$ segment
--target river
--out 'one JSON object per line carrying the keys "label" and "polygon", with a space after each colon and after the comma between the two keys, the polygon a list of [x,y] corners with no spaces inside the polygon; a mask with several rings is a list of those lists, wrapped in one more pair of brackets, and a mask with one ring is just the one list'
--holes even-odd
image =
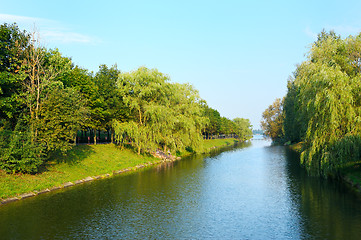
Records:
{"label": "river", "polygon": [[88,183],[70,188],[7,204],[0,207],[0,239],[361,239],[361,199],[339,183],[308,176],[298,164],[298,155],[281,146],[271,146],[268,140],[254,140],[231,149],[202,156],[193,156],[177,162],[150,167],[134,173],[130,173]]}

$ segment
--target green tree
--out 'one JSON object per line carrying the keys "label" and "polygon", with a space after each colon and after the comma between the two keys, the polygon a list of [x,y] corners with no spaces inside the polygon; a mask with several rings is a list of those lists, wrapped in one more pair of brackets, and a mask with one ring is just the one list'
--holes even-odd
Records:
{"label": "green tree", "polygon": [[[8,119],[12,119],[14,128],[4,126],[0,133],[1,139],[0,167],[10,172],[18,172],[33,173],[38,171],[40,165],[43,164],[51,152],[59,150],[64,152],[70,148],[69,141],[74,139],[74,129],[78,128],[78,124],[74,121],[79,121],[83,118],[81,102],[75,91],[71,89],[64,89],[63,84],[60,80],[70,71],[72,65],[70,59],[62,56],[58,50],[49,50],[41,46],[33,33],[31,42],[27,47],[23,47],[21,53],[22,57],[14,66],[2,70],[10,72],[6,76],[12,76],[14,80],[11,84],[15,87],[15,91],[5,92],[8,81],[2,81],[1,92],[6,94],[1,99],[3,104],[11,98],[21,103],[14,108],[22,110],[20,114],[15,118],[15,114],[9,114],[9,112],[17,112],[12,110],[10,111],[2,105],[1,112],[6,114]],[[19,53],[18,45],[7,44],[5,48],[13,47],[12,52]],[[24,38],[28,40],[29,36],[24,33]],[[9,135],[6,140],[3,135]],[[11,30],[16,32],[16,27]],[[79,116],[75,120],[74,116]]]}
{"label": "green tree", "polygon": [[274,142],[278,142],[282,140],[284,136],[283,127],[283,118],[284,120],[283,111],[283,102],[281,99],[277,98],[272,105],[271,105],[263,112],[262,116],[263,120],[261,122],[261,126],[263,130],[265,135],[270,137]]}
{"label": "green tree", "polygon": [[235,133],[241,141],[245,141],[251,139],[253,136],[252,130],[252,126],[250,123],[249,119],[240,118],[236,118],[232,120],[235,124]]}
{"label": "green tree", "polygon": [[229,119],[225,117],[221,117],[220,134],[228,134],[226,135],[234,133],[235,127],[235,123]]}
{"label": "green tree", "polygon": [[1,148],[0,157],[0,168],[4,170],[9,173],[23,172],[24,173],[34,173],[38,172],[39,167],[44,161],[46,157],[46,154],[43,147],[36,142],[33,141],[33,134],[30,130],[28,126],[28,122],[23,120],[22,118],[19,118],[16,125],[14,130],[10,131],[0,131],[0,144]]}
{"label": "green tree", "polygon": [[38,129],[37,129],[40,111],[43,103],[50,91],[46,90],[62,83],[56,79],[71,70],[71,59],[63,57],[57,49],[53,50],[48,50],[41,46],[34,32],[32,38],[32,43],[28,49],[25,60],[22,66],[22,69],[27,77],[23,83],[25,87],[26,91],[25,99],[26,101],[30,117],[29,122],[30,130],[33,134],[33,141],[37,142],[38,133]]}
{"label": "green tree", "polygon": [[118,77],[121,72],[118,70],[116,65],[109,68],[105,65],[99,65],[99,71],[95,75],[94,82],[97,87],[98,91],[98,99],[101,99],[101,108],[100,110],[103,117],[101,120],[101,125],[100,129],[112,131],[112,123],[114,119],[120,122],[124,122],[128,120],[129,116],[129,112],[125,105],[120,91],[118,87]]}
{"label": "green tree", "polygon": [[0,130],[2,126],[10,130],[14,129],[18,119],[22,114],[26,106],[23,97],[23,83],[25,76],[21,70],[23,62],[25,58],[25,53],[29,46],[30,35],[25,32],[20,31],[16,24],[5,24],[0,25]]}
{"label": "green tree", "polygon": [[152,149],[156,147],[156,141],[155,136],[150,120],[151,115],[147,113],[149,110],[153,110],[166,95],[164,86],[169,80],[168,76],[165,75],[156,70],[150,70],[144,67],[141,67],[135,71],[127,73],[122,73],[119,78],[118,86],[121,86],[120,91],[123,96],[123,100],[127,107],[130,109],[131,115],[130,121],[122,123],[116,120],[115,120],[113,125],[116,137],[119,142],[128,141],[128,139],[123,139],[129,137],[133,144],[137,149],[138,154],[140,154],[141,150]]}
{"label": "green tree", "polygon": [[289,84],[284,106],[285,116],[284,126],[287,139],[304,141],[304,150],[301,155],[301,162],[311,174],[326,176],[330,173],[336,171],[347,163],[359,161],[360,153],[358,149],[361,133],[360,121],[361,111],[361,97],[360,93],[361,87],[359,83],[360,76],[361,42],[361,35],[344,39],[332,32],[323,32],[319,34],[318,39],[313,45],[306,61],[298,66],[293,79]]}
{"label": "green tree", "polygon": [[202,115],[200,102],[202,102],[197,93],[192,86],[185,84],[173,84],[169,82],[169,77],[161,73],[155,69],[149,69],[142,67],[135,71],[128,73],[121,73],[118,84],[122,93],[124,102],[130,111],[130,121],[124,122],[114,121],[113,125],[118,142],[131,141],[139,154],[143,151],[154,150],[161,147],[166,151],[168,149],[173,150],[180,150],[186,146],[190,146],[194,149],[199,148],[202,143],[201,139],[201,131],[204,127],[205,119]]}
{"label": "green tree", "polygon": [[[299,88],[295,82],[296,79],[290,77],[288,81],[287,87],[288,91],[284,99],[283,107],[284,119],[283,124],[285,139],[287,141],[294,142],[299,142],[303,140],[307,130],[307,124],[308,122],[307,115],[301,114],[301,104],[298,100],[299,94]],[[297,77],[297,70],[295,73],[295,78]]]}
{"label": "green tree", "polygon": [[192,85],[174,83],[176,84],[168,84],[167,88],[169,89],[166,100],[163,104],[165,108],[162,114],[164,121],[160,121],[155,125],[159,127],[157,140],[162,139],[157,142],[163,146],[165,152],[167,146],[170,150],[177,151],[181,151],[188,147],[194,151],[201,151],[203,147],[202,129],[203,130],[208,119],[203,116],[202,105],[203,100],[200,97],[198,91],[194,89]]}
{"label": "green tree", "polygon": [[86,105],[89,109],[89,116],[86,121],[82,123],[81,129],[94,132],[94,142],[96,145],[96,130],[101,129],[105,120],[104,103],[104,99],[99,92],[99,88],[95,82],[92,73],[85,69],[76,66],[70,70],[72,71],[67,72],[61,80],[66,88],[73,88],[77,90],[80,94]]}
{"label": "green tree", "polygon": [[85,104],[80,95],[75,89],[58,87],[50,90],[50,93],[44,101],[39,115],[38,126],[39,133],[38,140],[41,145],[45,146],[47,152],[54,152],[59,151],[63,153],[71,149],[70,143],[75,141],[77,131],[81,129],[88,116],[88,109]]}
{"label": "green tree", "polygon": [[205,104],[203,105],[204,111],[204,116],[209,119],[209,120],[204,130],[205,134],[207,137],[208,138],[211,136],[220,134],[221,124],[221,118],[220,113],[216,110],[212,108]]}

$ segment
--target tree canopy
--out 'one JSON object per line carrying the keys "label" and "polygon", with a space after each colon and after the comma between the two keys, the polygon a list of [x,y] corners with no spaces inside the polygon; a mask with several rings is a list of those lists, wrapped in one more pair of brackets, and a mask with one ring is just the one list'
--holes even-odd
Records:
{"label": "tree canopy", "polygon": [[[317,40],[312,46],[308,55],[308,60],[300,64],[288,82],[288,91],[282,104],[283,108],[280,112],[284,134],[285,141],[298,142],[304,142],[301,162],[311,174],[327,176],[328,174],[336,172],[341,168],[358,161],[361,154],[360,148],[361,130],[360,124],[361,114],[360,76],[361,66],[361,34],[344,39],[332,32],[321,31]],[[272,124],[277,125],[277,118],[271,120]]]}
{"label": "tree canopy", "polygon": [[2,24],[0,28],[0,168],[8,172],[36,173],[54,154],[65,154],[76,144],[78,133],[91,132],[96,144],[100,130],[108,132],[119,146],[129,145],[139,153],[147,153],[161,149],[165,152],[173,153],[187,149],[198,151],[202,149],[202,138],[217,135],[232,134],[243,141],[251,138],[251,126],[248,119],[237,118],[233,121],[221,116],[218,111],[208,107],[205,101],[201,99],[197,90],[190,84],[172,83],[168,75],[157,70],[144,67],[128,72],[121,72],[116,65],[110,67],[100,64],[98,72],[94,73],[73,64],[71,58],[63,56],[58,49],[47,49],[38,41],[36,33],[30,34],[24,31],[20,31],[16,24]]}
{"label": "tree canopy", "polygon": [[265,135],[270,137],[274,142],[278,142],[282,141],[284,136],[283,123],[284,119],[283,112],[283,100],[277,98],[272,105],[271,105],[263,112],[262,116],[263,120],[261,121],[261,125]]}

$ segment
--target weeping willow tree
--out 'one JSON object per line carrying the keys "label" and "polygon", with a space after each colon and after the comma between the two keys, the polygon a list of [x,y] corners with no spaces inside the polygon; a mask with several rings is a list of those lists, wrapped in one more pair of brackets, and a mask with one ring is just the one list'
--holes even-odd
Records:
{"label": "weeping willow tree", "polygon": [[[285,99],[286,105],[284,106],[286,127],[286,138],[290,139],[294,136],[301,136],[304,143],[304,150],[301,155],[301,162],[311,174],[326,176],[330,173],[335,171],[350,163],[360,161],[360,151],[359,147],[361,135],[361,97],[360,92],[361,84],[360,80],[361,52],[361,35],[343,40],[333,32],[328,33],[322,32],[312,47],[307,60],[298,67],[293,81],[289,81],[289,92]],[[305,132],[292,132],[301,130]]]}
{"label": "weeping willow tree", "polygon": [[169,77],[161,73],[155,69],[149,69],[142,67],[134,71],[120,74],[118,84],[125,105],[129,108],[131,117],[127,122],[114,121],[113,126],[117,142],[126,144],[131,143],[137,150],[138,154],[145,151],[153,151],[160,147],[165,151],[169,150],[171,151],[182,150],[186,147],[190,147],[194,149],[200,149],[202,145],[201,131],[204,127],[206,119],[202,115],[200,103],[201,100],[197,92],[192,86],[185,84],[178,84],[170,83]]}
{"label": "weeping willow tree", "polygon": [[155,141],[158,146],[163,146],[163,151],[171,150],[172,151],[181,151],[188,147],[196,151],[202,150],[202,144],[203,144],[201,131],[205,126],[207,120],[203,115],[202,109],[200,104],[201,100],[198,93],[191,85],[187,84],[170,83],[164,86],[167,91],[164,101],[154,107],[148,109],[147,113],[151,120],[151,124],[156,136]]}

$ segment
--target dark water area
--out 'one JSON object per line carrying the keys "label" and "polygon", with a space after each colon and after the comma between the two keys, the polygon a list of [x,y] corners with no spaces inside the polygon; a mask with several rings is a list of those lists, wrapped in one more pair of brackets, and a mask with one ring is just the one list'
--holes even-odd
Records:
{"label": "dark water area", "polygon": [[339,183],[308,176],[298,163],[298,155],[281,146],[270,146],[270,142],[265,140],[255,140],[223,152],[219,152],[204,156],[195,156],[176,162],[148,168],[138,172],[93,182],[8,204],[0,207],[0,239],[361,239],[361,199]]}

